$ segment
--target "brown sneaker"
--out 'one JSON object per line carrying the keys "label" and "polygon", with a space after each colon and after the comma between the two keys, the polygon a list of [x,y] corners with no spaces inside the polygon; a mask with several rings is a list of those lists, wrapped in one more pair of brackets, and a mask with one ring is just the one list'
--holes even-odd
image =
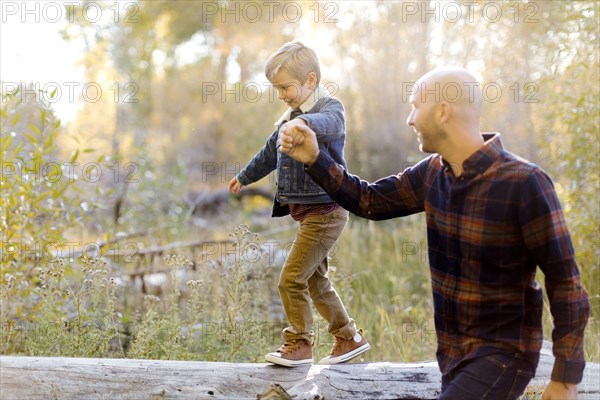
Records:
{"label": "brown sneaker", "polygon": [[313,363],[312,349],[312,345],[305,340],[301,339],[290,341],[285,343],[278,349],[274,352],[268,353],[265,357],[266,361],[276,364],[288,367],[292,367],[304,365],[309,365]]}
{"label": "brown sneaker", "polygon": [[362,329],[356,333],[353,339],[347,340],[339,337],[335,337],[336,341],[330,353],[331,354],[320,361],[321,364],[336,364],[346,362],[356,357],[370,349],[370,345],[364,337]]}

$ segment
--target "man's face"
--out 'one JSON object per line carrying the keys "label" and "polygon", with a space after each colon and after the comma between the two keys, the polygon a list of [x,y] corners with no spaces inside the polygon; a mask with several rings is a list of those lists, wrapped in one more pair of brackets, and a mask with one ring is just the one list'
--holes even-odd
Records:
{"label": "man's face", "polygon": [[427,153],[436,153],[440,151],[440,143],[446,138],[446,134],[440,127],[436,121],[435,116],[436,104],[431,102],[423,101],[417,90],[411,95],[409,100],[412,106],[411,111],[407,119],[407,124],[412,127],[417,135],[420,145],[420,151]]}
{"label": "man's face", "polygon": [[309,74],[309,77],[303,85],[298,80],[294,78],[286,71],[282,69],[272,78],[272,83],[278,94],[278,98],[287,104],[290,108],[295,109],[300,107],[306,100],[314,90],[314,83]]}

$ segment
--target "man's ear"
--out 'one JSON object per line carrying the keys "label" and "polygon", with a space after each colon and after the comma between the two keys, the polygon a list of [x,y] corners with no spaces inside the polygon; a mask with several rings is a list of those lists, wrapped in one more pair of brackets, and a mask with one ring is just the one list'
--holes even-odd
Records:
{"label": "man's ear", "polygon": [[438,104],[438,108],[437,113],[439,120],[440,124],[444,124],[448,122],[449,121],[453,111],[452,106],[451,104],[445,101],[443,101]]}
{"label": "man's ear", "polygon": [[315,72],[309,72],[307,78],[307,82],[308,86],[312,89],[316,88],[317,84],[317,76]]}

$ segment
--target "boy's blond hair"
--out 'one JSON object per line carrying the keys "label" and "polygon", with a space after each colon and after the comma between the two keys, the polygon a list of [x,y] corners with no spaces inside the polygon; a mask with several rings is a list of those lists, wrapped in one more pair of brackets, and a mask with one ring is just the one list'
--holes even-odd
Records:
{"label": "boy's blond hair", "polygon": [[265,74],[268,80],[272,81],[274,76],[281,70],[285,70],[294,78],[298,80],[301,84],[305,83],[310,72],[315,72],[317,79],[317,85],[320,81],[321,77],[319,59],[314,51],[299,41],[293,41],[285,44],[276,52],[270,56],[266,63]]}

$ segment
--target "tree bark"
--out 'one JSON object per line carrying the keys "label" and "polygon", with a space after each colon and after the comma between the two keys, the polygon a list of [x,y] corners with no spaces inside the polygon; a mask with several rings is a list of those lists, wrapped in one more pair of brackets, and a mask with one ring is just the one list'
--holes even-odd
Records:
{"label": "tree bark", "polygon": [[[439,393],[441,377],[436,362],[410,363],[389,363],[347,364],[334,366],[318,365],[307,367],[288,368],[265,364],[118,359],[98,359],[3,356],[0,360],[0,396],[3,400],[40,399],[215,399],[346,399],[435,399]],[[584,380],[578,387],[580,400],[600,398],[600,364],[588,363],[585,370]],[[548,382],[554,360],[550,354],[542,353],[536,377],[530,384],[529,392],[540,393]]]}

